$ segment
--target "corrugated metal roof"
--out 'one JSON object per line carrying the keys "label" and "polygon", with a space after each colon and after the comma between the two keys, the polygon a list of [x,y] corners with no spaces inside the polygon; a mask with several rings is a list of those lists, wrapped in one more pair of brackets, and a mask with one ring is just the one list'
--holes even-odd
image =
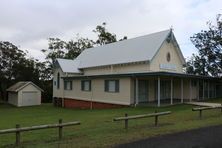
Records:
{"label": "corrugated metal roof", "polygon": [[[57,59],[58,62],[63,72],[74,73],[80,73],[79,69],[109,65],[121,64],[137,62],[145,61],[149,61],[153,59],[153,58],[169,35],[170,35],[171,31],[171,29],[163,31],[135,38],[112,43],[97,47],[86,49],[74,60],[62,59]],[[185,62],[182,54],[179,48],[179,55],[184,64],[184,62]]]}
{"label": "corrugated metal roof", "polygon": [[29,82],[17,82],[17,83],[8,88],[7,91],[15,91],[20,88],[27,84]]}
{"label": "corrugated metal roof", "polygon": [[118,64],[129,63],[134,62],[147,61],[151,60],[169,34],[171,30],[166,30],[164,31],[163,31],[135,38],[112,43],[97,47],[84,50],[77,58],[80,62],[80,64],[78,68],[83,68],[101,66]]}
{"label": "corrugated metal roof", "polygon": [[78,70],[79,65],[79,61],[77,60],[62,59],[56,59],[60,66],[63,72],[72,73],[80,73],[79,68]]}
{"label": "corrugated metal roof", "polygon": [[18,82],[8,88],[7,91],[13,92],[17,92],[26,86],[30,84],[31,84],[41,91],[44,91],[36,85],[30,81],[20,81],[22,82]]}

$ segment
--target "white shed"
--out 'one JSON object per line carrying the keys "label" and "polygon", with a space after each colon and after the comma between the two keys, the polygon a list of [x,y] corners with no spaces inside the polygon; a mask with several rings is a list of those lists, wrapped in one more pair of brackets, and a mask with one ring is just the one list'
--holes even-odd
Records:
{"label": "white shed", "polygon": [[8,103],[19,107],[22,106],[27,106],[40,105],[41,103],[41,93],[43,90],[33,83],[29,81],[25,81],[27,82],[18,82],[7,89],[8,93]]}

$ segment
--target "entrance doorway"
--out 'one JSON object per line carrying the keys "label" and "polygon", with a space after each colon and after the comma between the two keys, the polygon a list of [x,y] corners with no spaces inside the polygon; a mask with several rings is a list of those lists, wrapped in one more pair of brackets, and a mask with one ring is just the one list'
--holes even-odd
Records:
{"label": "entrance doorway", "polygon": [[148,102],[148,92],[149,86],[148,88],[149,82],[148,80],[139,80],[138,83],[138,102],[141,103]]}

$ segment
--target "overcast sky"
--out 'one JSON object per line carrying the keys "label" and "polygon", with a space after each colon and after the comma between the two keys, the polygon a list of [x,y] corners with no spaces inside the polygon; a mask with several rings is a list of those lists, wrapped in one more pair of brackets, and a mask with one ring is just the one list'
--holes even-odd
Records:
{"label": "overcast sky", "polygon": [[0,0],[0,41],[9,41],[23,49],[28,50],[31,56],[43,60],[45,55],[39,50],[48,48],[47,38],[52,37],[57,37],[66,40],[68,40],[75,37],[77,33],[84,37],[94,38],[92,31],[97,25],[107,21],[107,27],[110,32],[116,33],[119,39],[125,35],[131,38],[167,29],[173,26],[174,32],[183,53],[186,58],[196,51],[190,40],[190,36],[207,27],[206,22],[210,20],[215,21],[216,14],[222,13],[222,0]]}

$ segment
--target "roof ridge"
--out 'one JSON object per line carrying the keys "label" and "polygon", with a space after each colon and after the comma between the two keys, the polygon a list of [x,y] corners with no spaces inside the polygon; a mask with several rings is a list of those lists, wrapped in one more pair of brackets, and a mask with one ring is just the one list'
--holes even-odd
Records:
{"label": "roof ridge", "polygon": [[[109,45],[118,44],[116,43],[123,42],[121,43],[126,42],[136,39],[141,38],[148,36],[149,36],[160,33],[168,31],[171,31],[171,29],[167,29],[165,30],[164,30],[156,32],[152,32],[152,33],[140,36],[138,36],[124,40],[120,40],[120,41],[113,42],[106,44],[94,47],[88,48],[86,48],[83,52],[90,49],[97,49],[97,48]],[[78,58],[78,57],[79,56],[75,57]]]}
{"label": "roof ridge", "polygon": [[[7,91],[15,91],[16,92],[22,89],[28,85],[31,84],[40,90],[43,91],[43,90],[31,81],[20,81],[18,82],[17,82],[9,87],[8,89],[7,87]],[[23,85],[18,85],[21,84]]]}

